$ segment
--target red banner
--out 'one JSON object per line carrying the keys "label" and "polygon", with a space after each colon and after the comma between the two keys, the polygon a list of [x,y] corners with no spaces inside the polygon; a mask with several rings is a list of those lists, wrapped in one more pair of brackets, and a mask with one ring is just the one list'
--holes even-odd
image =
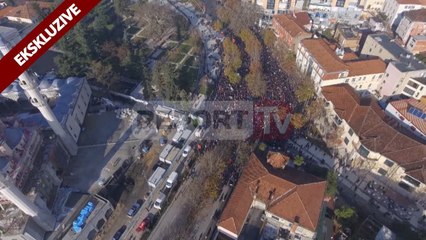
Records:
{"label": "red banner", "polygon": [[[2,72],[0,83],[0,92],[10,85],[15,80],[62,37],[98,4],[102,0],[65,0],[50,14],[34,29],[22,40],[10,50],[0,61],[0,69]],[[6,45],[7,43],[0,40],[0,45],[2,41]]]}

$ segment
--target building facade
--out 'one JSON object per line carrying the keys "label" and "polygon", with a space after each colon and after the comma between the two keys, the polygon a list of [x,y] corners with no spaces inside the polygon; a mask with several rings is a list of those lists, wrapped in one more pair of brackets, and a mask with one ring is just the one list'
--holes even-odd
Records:
{"label": "building facade", "polygon": [[411,54],[417,54],[426,52],[426,36],[424,35],[416,35],[418,36],[414,36],[410,37],[407,43],[406,48]]}
{"label": "building facade", "polygon": [[403,16],[395,32],[402,40],[405,45],[407,45],[408,40],[409,42],[410,37],[421,35],[425,35],[426,33],[426,9],[420,9],[418,10],[408,11],[403,13]]}
{"label": "building facade", "polygon": [[[295,46],[299,46],[298,45],[302,39],[308,38],[312,35],[308,32],[306,30],[302,24],[299,24],[293,16],[289,15],[280,14],[273,17],[272,23],[272,27],[274,32],[278,39],[286,44],[291,49],[295,50]],[[307,25],[309,25],[309,21],[308,23]]]}
{"label": "building facade", "polygon": [[388,24],[394,29],[396,29],[402,18],[402,14],[403,12],[415,10],[425,8],[426,6],[426,1],[424,0],[386,0],[384,4],[383,11],[383,12],[387,17]]}

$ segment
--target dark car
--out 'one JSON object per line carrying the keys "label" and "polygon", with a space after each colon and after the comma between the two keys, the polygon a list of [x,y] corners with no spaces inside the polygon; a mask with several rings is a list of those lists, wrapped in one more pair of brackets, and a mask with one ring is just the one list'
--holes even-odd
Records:
{"label": "dark car", "polygon": [[163,137],[162,136],[159,140],[160,144],[160,146],[164,146],[167,142],[167,138]]}
{"label": "dark car", "polygon": [[152,145],[150,140],[144,140],[140,146],[140,150],[144,153],[148,153]]}
{"label": "dark car", "polygon": [[149,216],[147,216],[138,226],[136,229],[136,232],[140,232],[143,231],[150,226],[151,222],[151,220]]}
{"label": "dark car", "polygon": [[130,217],[131,217],[135,216],[137,212],[138,212],[142,205],[141,202],[137,201],[139,202],[137,202],[134,204],[132,206],[128,211],[127,215]]}
{"label": "dark car", "polygon": [[115,240],[119,240],[125,231],[126,230],[126,226],[124,225],[118,230],[117,231],[114,235],[112,239]]}

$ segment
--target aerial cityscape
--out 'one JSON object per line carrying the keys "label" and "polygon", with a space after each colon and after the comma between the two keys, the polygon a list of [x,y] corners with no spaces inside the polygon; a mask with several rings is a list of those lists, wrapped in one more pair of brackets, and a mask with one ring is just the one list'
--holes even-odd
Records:
{"label": "aerial cityscape", "polygon": [[[157,240],[326,240],[426,240],[426,0],[101,0],[99,4],[29,68],[5,89],[0,89],[0,240],[140,240],[144,239]],[[4,57],[65,0],[0,0],[0,59]],[[2,66],[2,72],[10,71]]]}

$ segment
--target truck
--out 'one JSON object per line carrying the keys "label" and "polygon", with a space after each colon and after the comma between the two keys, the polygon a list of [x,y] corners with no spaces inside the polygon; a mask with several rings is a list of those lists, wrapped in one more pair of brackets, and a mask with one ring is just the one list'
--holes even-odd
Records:
{"label": "truck", "polygon": [[166,182],[166,188],[172,188],[175,184],[177,181],[178,175],[179,174],[175,171],[171,173]]}
{"label": "truck", "polygon": [[173,147],[166,158],[165,161],[168,164],[172,164],[173,160],[175,159],[178,154],[180,150],[179,148],[175,147]]}
{"label": "truck", "polygon": [[184,130],[180,137],[180,138],[179,142],[183,144],[188,140],[192,133],[192,131],[188,129]]}
{"label": "truck", "polygon": [[159,156],[159,160],[162,162],[165,162],[166,159],[173,147],[171,144],[167,144],[162,151]]}
{"label": "truck", "polygon": [[175,135],[173,136],[172,141],[177,143],[181,137],[183,133],[183,131],[177,131]]}
{"label": "truck", "polygon": [[160,182],[162,178],[166,171],[164,168],[158,167],[151,176],[148,180],[148,184],[151,188],[155,189]]}

